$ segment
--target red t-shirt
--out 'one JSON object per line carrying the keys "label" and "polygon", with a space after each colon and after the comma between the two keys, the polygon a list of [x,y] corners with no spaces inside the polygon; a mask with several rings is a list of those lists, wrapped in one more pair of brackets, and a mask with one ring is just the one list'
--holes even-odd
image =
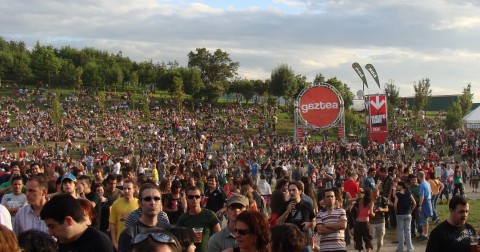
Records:
{"label": "red t-shirt", "polygon": [[349,179],[344,182],[344,191],[349,193],[350,194],[352,198],[356,198],[358,196],[356,195],[360,193],[359,186],[359,184],[355,181],[351,179]]}

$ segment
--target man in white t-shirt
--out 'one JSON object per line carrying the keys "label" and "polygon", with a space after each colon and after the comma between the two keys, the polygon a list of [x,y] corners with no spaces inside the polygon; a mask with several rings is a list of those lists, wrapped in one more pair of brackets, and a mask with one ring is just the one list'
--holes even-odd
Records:
{"label": "man in white t-shirt", "polygon": [[11,215],[13,217],[14,217],[20,207],[27,205],[27,200],[26,196],[23,192],[22,194],[23,182],[23,178],[20,176],[14,176],[11,181],[12,183],[11,187],[13,192],[11,193],[5,194],[2,199],[1,204],[5,206]]}

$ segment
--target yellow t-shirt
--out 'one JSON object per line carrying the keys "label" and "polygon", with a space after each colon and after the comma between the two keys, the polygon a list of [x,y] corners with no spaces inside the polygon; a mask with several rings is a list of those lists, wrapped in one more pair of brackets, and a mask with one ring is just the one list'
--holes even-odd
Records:
{"label": "yellow t-shirt", "polygon": [[112,224],[115,224],[116,228],[116,238],[118,242],[118,240],[121,233],[125,228],[124,224],[127,217],[129,213],[135,210],[139,207],[138,202],[138,201],[135,197],[134,199],[129,201],[125,200],[125,198],[121,197],[114,202],[111,207],[110,210],[109,222]]}
{"label": "yellow t-shirt", "polygon": [[159,181],[159,177],[158,170],[156,168],[152,168],[151,177],[152,180],[156,182]]}

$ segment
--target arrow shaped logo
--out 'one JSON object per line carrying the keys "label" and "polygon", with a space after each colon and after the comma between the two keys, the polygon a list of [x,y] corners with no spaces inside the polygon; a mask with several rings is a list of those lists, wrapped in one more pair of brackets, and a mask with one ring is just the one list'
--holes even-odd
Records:
{"label": "arrow shaped logo", "polygon": [[370,100],[370,104],[376,108],[376,110],[378,110],[385,104],[385,100],[380,101],[380,96],[376,96],[376,102],[372,100]]}

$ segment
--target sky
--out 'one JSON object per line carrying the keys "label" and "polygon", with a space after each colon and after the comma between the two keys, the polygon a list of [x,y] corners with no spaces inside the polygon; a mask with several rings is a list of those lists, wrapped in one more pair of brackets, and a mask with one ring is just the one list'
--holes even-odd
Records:
{"label": "sky", "polygon": [[[0,0],[0,36],[7,40],[24,41],[30,48],[38,41],[43,45],[52,45],[56,47],[69,46],[77,48],[93,47],[113,53],[121,51],[122,55],[136,61],[170,62],[176,61],[185,66],[188,62],[188,53],[198,48],[206,48],[212,52],[218,49],[228,52],[233,61],[239,62],[238,77],[250,79],[269,79],[273,69],[284,63],[290,66],[296,74],[305,75],[308,81],[312,81],[317,73],[321,73],[327,78],[336,77],[348,85],[354,93],[362,89],[362,82],[351,66],[356,61],[363,67],[370,63],[376,68],[383,91],[384,83],[393,82],[400,90],[400,96],[414,96],[413,85],[424,78],[430,78],[432,95],[460,94],[470,82],[475,102],[480,102],[480,0],[424,0],[420,1],[394,0],[206,0],[191,1],[177,0],[24,0],[17,1]],[[365,94],[381,93],[374,80],[365,70],[369,86]]]}

